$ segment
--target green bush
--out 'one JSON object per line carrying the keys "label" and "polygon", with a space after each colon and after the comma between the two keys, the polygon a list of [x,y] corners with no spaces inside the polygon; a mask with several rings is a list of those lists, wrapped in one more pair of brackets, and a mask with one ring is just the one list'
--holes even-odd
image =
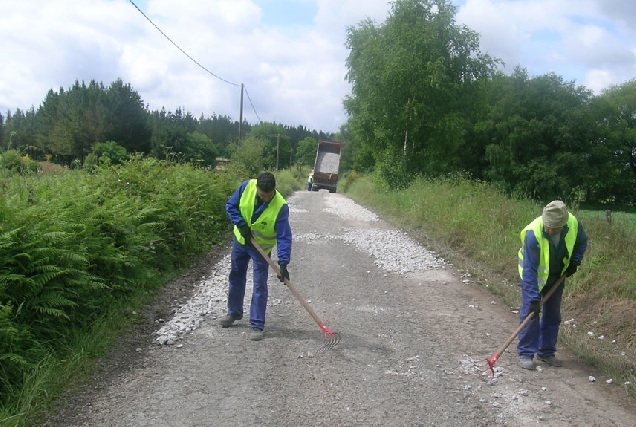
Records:
{"label": "green bush", "polygon": [[129,156],[127,150],[123,147],[113,141],[107,141],[107,142],[95,144],[92,150],[92,154],[93,154],[102,162],[108,160],[112,165],[121,164],[127,161]]}
{"label": "green bush", "polygon": [[303,187],[300,182],[298,177],[292,172],[288,170],[283,170],[275,173],[276,179],[276,186],[278,191],[286,198],[290,196],[293,192],[298,190]]}
{"label": "green bush", "polygon": [[354,170],[346,175],[343,187],[342,186],[342,191],[346,193],[352,184],[357,181],[358,175]]}
{"label": "green bush", "polygon": [[17,150],[9,150],[0,155],[0,169],[5,169],[11,172],[22,174],[29,173],[34,173],[38,171],[38,164],[27,156],[21,156]]}

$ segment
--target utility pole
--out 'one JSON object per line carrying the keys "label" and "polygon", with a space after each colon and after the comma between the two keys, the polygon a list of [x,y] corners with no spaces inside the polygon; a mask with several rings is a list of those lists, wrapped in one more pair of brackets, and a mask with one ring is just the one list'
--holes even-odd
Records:
{"label": "utility pole", "polygon": [[242,83],[241,85],[240,102],[239,126],[239,134],[238,136],[239,142],[242,138],[242,131],[243,111],[243,92],[244,84]]}
{"label": "utility pole", "polygon": [[277,134],[277,150],[276,169],[278,172],[279,168],[279,150],[280,134]]}

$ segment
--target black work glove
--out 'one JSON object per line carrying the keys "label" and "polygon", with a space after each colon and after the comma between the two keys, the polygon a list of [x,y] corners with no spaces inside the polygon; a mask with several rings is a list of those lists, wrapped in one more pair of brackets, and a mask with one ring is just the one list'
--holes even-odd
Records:
{"label": "black work glove", "polygon": [[242,225],[244,226],[239,227],[239,232],[246,242],[246,245],[251,245],[251,239],[252,235],[250,227],[246,225]]}
{"label": "black work glove", "polygon": [[576,273],[578,267],[579,266],[573,263],[570,263],[567,268],[565,272],[566,277],[569,277]]}
{"label": "black work glove", "polygon": [[280,264],[279,268],[280,270],[280,275],[277,276],[280,281],[280,282],[284,282],[285,279],[289,280],[290,277],[287,268],[287,264]]}
{"label": "black work glove", "polygon": [[534,317],[538,319],[540,315],[541,307],[541,302],[539,301],[532,301],[530,304],[530,312],[532,312],[534,313]]}

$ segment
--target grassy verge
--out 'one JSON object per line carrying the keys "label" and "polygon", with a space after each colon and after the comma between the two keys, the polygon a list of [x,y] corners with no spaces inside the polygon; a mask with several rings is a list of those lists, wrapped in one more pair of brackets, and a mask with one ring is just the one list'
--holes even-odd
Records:
{"label": "grassy verge", "polygon": [[[435,180],[420,179],[407,189],[400,191],[387,191],[380,185],[375,185],[372,177],[356,177],[345,181],[347,196],[372,209],[390,222],[410,231],[410,235],[456,265],[460,265],[480,279],[480,283],[512,308],[517,309],[520,303],[519,281],[517,270],[517,252],[521,244],[519,234],[525,225],[541,214],[542,205],[526,200],[515,200],[502,195],[489,185],[457,177]],[[581,268],[568,282],[562,309],[563,320],[573,320],[562,325],[560,341],[586,362],[600,369],[618,385],[624,386],[632,396],[636,397],[633,385],[636,380],[636,335],[633,328],[636,323],[636,272],[631,268],[635,263],[636,235],[633,231],[636,217],[625,214],[608,225],[602,212],[584,210],[577,213],[588,233],[590,244]]]}

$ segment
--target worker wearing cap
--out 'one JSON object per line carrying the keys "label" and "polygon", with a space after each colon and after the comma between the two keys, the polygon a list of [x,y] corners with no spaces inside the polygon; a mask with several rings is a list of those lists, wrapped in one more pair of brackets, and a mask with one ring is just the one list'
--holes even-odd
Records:
{"label": "worker wearing cap", "polygon": [[267,284],[269,264],[251,243],[252,238],[268,256],[276,245],[280,274],[277,278],[282,282],[290,277],[287,267],[290,261],[292,240],[291,229],[289,223],[289,208],[284,198],[276,189],[275,176],[269,172],[263,172],[255,179],[244,181],[226,203],[226,211],[234,228],[234,236],[231,257],[231,269],[229,277],[228,304],[227,315],[218,322],[224,328],[230,327],[235,321],[242,319],[248,264],[251,258],[253,265],[253,289],[250,308],[250,339],[256,341],[262,340],[265,324],[265,317],[268,298],[268,288]]}
{"label": "worker wearing cap", "polygon": [[521,367],[525,369],[535,369],[533,357],[537,354],[537,359],[556,367],[562,366],[562,362],[555,356],[558,333],[561,320],[560,309],[564,286],[559,286],[543,306],[543,314],[541,318],[541,299],[556,283],[562,275],[568,277],[575,273],[582,260],[587,247],[588,238],[579,220],[567,210],[565,203],[556,199],[544,207],[543,213],[521,231],[520,236],[523,245],[519,252],[519,269],[522,297],[520,313],[521,322],[533,311],[535,316],[519,334],[518,351]]}

